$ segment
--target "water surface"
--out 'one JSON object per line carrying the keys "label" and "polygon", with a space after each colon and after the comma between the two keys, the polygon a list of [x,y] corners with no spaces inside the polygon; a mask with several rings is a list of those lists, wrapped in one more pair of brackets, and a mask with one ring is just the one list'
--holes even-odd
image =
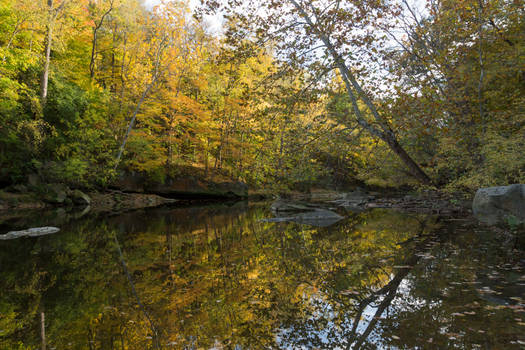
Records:
{"label": "water surface", "polygon": [[[41,345],[41,313],[45,315],[45,338],[48,349],[438,349],[523,349],[525,344],[525,254],[515,246],[513,239],[500,236],[497,229],[478,226],[467,220],[450,220],[379,209],[349,216],[332,227],[319,228],[291,223],[268,223],[260,220],[270,217],[267,204],[237,204],[186,208],[163,208],[109,217],[91,217],[59,223],[63,231],[54,235],[0,242],[0,349],[39,349]],[[39,215],[31,220],[35,225],[53,224],[53,219]],[[0,224],[3,229],[22,224],[10,220]]]}

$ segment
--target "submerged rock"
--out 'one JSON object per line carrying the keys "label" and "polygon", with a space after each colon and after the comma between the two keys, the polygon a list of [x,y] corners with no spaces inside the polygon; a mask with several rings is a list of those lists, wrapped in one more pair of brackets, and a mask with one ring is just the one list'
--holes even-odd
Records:
{"label": "submerged rock", "polygon": [[91,198],[80,190],[75,190],[71,192],[70,196],[74,204],[81,205],[90,205],[91,201]]}
{"label": "submerged rock", "polygon": [[265,219],[261,220],[264,222],[292,222],[319,227],[325,227],[330,226],[338,222],[344,218],[338,214],[329,210],[323,209],[315,209],[315,210],[307,212],[295,214],[290,216]]}
{"label": "submerged rock", "polygon": [[39,228],[33,228],[21,231],[11,231],[6,234],[0,235],[0,240],[8,240],[15,239],[23,237],[36,237],[56,233],[60,231],[60,229],[55,227],[41,227]]}
{"label": "submerged rock", "polygon": [[281,199],[275,201],[271,206],[271,210],[274,212],[292,212],[309,211],[314,210],[319,208],[311,204],[302,202],[282,200]]}
{"label": "submerged rock", "polygon": [[495,224],[500,222],[504,222],[513,216],[520,222],[525,222],[525,184],[515,184],[508,186],[503,186],[479,189],[476,194],[472,206],[473,212],[477,219],[488,224]]}
{"label": "submerged rock", "polygon": [[371,200],[375,199],[375,195],[371,195],[364,192],[359,188],[353,192],[346,193],[343,199],[338,200],[330,202],[350,212],[356,212],[358,213],[364,211]]}

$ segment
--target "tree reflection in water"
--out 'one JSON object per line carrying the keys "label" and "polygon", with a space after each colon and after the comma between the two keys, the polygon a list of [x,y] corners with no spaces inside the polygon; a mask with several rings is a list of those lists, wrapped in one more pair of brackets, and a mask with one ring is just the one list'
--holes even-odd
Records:
{"label": "tree reflection in water", "polygon": [[316,228],[294,224],[260,222],[269,215],[265,206],[240,203],[233,206],[213,206],[198,208],[159,209],[107,218],[90,218],[65,224],[59,235],[8,242],[0,246],[1,279],[0,312],[0,349],[26,349],[39,347],[39,310],[46,310],[46,335],[49,348],[66,349],[316,349],[438,349],[458,348],[519,349],[524,333],[522,252],[503,246],[491,232],[469,223],[461,224],[384,210],[375,210],[350,216],[344,221],[328,228]]}

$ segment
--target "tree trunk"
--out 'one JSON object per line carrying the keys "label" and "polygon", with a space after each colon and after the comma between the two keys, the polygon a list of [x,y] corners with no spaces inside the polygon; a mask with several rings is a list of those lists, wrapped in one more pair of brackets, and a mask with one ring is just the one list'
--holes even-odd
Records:
{"label": "tree trunk", "polygon": [[170,117],[168,132],[168,138],[167,153],[166,168],[169,174],[172,168],[173,151],[172,138],[173,129],[172,128],[173,119],[174,118]]}
{"label": "tree trunk", "polygon": [[45,325],[45,313],[43,312],[41,312],[41,318],[40,322],[41,330],[41,342],[42,350],[46,350],[46,344]]}
{"label": "tree trunk", "polygon": [[[320,39],[334,60],[334,62],[339,70],[346,87],[347,93],[352,103],[356,119],[359,125],[386,143],[391,149],[403,162],[408,168],[414,177],[424,184],[431,184],[431,180],[413,159],[408,154],[399,143],[394,133],[379,113],[376,107],[370,98],[369,98],[331,42],[327,34],[319,30],[310,17],[302,7],[296,0],[289,0],[295,7],[311,29]],[[363,101],[373,116],[380,129],[369,123],[363,115],[357,103],[357,97]]]}
{"label": "tree trunk", "polygon": [[92,46],[90,63],[89,67],[90,71],[90,78],[93,79],[95,75],[95,68],[96,50],[98,31],[98,27],[94,27],[93,30]]}
{"label": "tree trunk", "polygon": [[16,36],[20,30],[21,25],[23,24],[24,20],[19,20],[15,26],[15,27],[10,37],[5,50],[6,51],[3,56],[2,61],[3,62],[5,62],[6,58],[7,50],[8,52]]}
{"label": "tree trunk", "polygon": [[244,137],[244,130],[243,132],[242,130],[240,140],[241,142],[241,146],[239,150],[238,169],[238,173],[237,180],[239,180],[241,178],[243,170],[243,157],[244,143],[243,145]]}
{"label": "tree trunk", "polygon": [[53,14],[53,0],[48,0],[49,14],[47,29],[47,35],[45,51],[45,56],[44,67],[41,79],[41,103],[43,109],[47,101],[48,91],[49,70],[50,62],[50,57],[52,44],[53,32],[55,17]]}
{"label": "tree trunk", "polygon": [[103,14],[99,22],[100,23],[93,22],[95,23],[95,27],[93,27],[93,31],[92,48],[90,63],[90,75],[91,79],[93,79],[95,75],[95,62],[97,54],[96,48],[97,48],[98,31],[102,26],[105,19],[111,12],[113,9],[114,0],[111,0],[109,9]]}
{"label": "tree trunk", "polygon": [[205,177],[208,177],[209,169],[209,151],[210,139],[208,136],[206,147],[204,152],[205,160]]}
{"label": "tree trunk", "polygon": [[478,53],[479,57],[480,73],[478,85],[478,93],[479,113],[480,123],[484,123],[481,125],[485,125],[484,120],[483,92],[484,77],[485,75],[484,69],[483,48],[483,0],[479,0],[478,19],[479,31],[478,29],[479,40]]}
{"label": "tree trunk", "polygon": [[419,166],[408,154],[404,149],[399,143],[396,138],[388,138],[384,141],[388,144],[391,149],[403,162],[409,169],[412,175],[422,183],[427,185],[431,184],[431,180],[423,170]]}
{"label": "tree trunk", "polygon": [[117,44],[116,46],[117,38],[117,32],[118,26],[116,22],[114,25],[112,39],[112,49],[111,62],[112,70],[111,89],[113,101],[115,98],[117,89],[116,82],[117,71],[116,62],[116,50]]}
{"label": "tree trunk", "polygon": [[157,80],[155,78],[147,87],[143,93],[133,113],[121,146],[118,154],[116,159],[116,163],[113,170],[117,169],[123,154],[129,136],[133,128],[139,111],[149,92]]}

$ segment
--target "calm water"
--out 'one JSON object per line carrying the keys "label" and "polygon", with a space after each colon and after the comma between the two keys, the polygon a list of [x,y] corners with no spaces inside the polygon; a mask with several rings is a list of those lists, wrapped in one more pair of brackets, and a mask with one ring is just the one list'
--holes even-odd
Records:
{"label": "calm water", "polygon": [[[196,208],[165,208],[109,217],[93,217],[70,221],[40,216],[31,220],[38,225],[58,223],[63,230],[55,235],[0,242],[0,349],[39,349],[41,345],[41,312],[45,315],[46,349],[407,349],[525,349],[525,256],[512,239],[503,239],[491,230],[460,220],[451,221],[388,210],[375,210],[353,215],[329,228],[316,228],[297,224],[260,222],[271,216],[265,204],[238,203],[231,206],[218,205]],[[4,228],[29,224],[11,220],[0,224]]]}

